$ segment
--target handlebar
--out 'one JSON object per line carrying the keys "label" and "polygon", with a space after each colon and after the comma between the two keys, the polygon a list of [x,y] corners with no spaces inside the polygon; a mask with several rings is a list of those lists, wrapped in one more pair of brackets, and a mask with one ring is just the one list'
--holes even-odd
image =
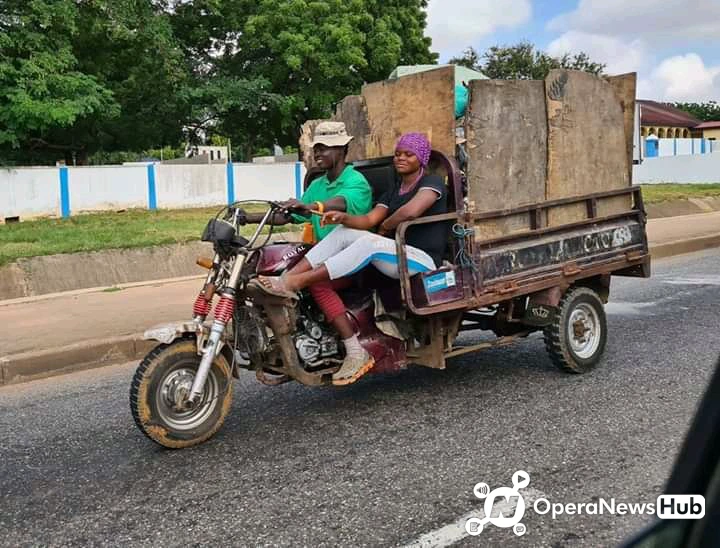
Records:
{"label": "handlebar", "polygon": [[[306,210],[304,209],[296,208],[287,206],[278,202],[268,201],[271,206],[276,208],[288,214],[294,214],[292,213],[301,214]],[[316,210],[309,210],[310,214],[315,215],[322,215],[322,213]]]}
{"label": "handlebar", "polygon": [[[268,200],[245,200],[231,203],[227,208],[231,213],[232,222],[237,227],[248,224],[255,224],[253,223],[248,223],[247,213],[239,206],[246,204],[255,203],[266,203],[269,207],[262,217],[257,223],[257,227],[246,246],[249,250],[253,248],[265,226],[270,225],[270,235],[272,232],[274,223],[271,220],[277,212],[289,215],[295,212],[303,214],[307,211],[283,204],[279,202]],[[315,215],[323,215],[319,211],[313,210],[309,210],[310,214]]]}

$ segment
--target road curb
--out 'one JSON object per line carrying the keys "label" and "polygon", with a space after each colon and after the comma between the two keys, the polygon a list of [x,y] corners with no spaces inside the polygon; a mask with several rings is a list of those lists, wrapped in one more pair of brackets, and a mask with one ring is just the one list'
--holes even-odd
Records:
{"label": "road curb", "polygon": [[713,234],[705,236],[669,242],[657,245],[651,247],[651,255],[653,259],[659,259],[682,254],[700,251],[716,247],[720,247],[720,234]]}
{"label": "road curb", "polygon": [[[10,385],[67,373],[117,364],[126,361],[141,360],[158,342],[142,340],[142,334],[134,334],[128,336],[87,341],[63,347],[22,353],[0,357],[0,386]],[[720,246],[720,233],[706,236],[677,241],[651,246],[651,255],[654,260],[682,254],[694,252]]]}
{"label": "road curb", "polygon": [[140,359],[159,343],[155,341],[144,341],[140,333],[128,336],[86,341],[62,347],[22,353],[0,357],[0,385],[10,385],[72,372],[117,364],[122,362]]}

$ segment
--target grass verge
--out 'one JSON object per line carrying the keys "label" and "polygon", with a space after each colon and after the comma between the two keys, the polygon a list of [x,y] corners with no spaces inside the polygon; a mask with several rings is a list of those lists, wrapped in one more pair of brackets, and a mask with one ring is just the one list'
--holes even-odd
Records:
{"label": "grass verge", "polygon": [[[198,240],[208,220],[218,213],[219,208],[202,208],[174,210],[130,210],[77,215],[68,219],[41,219],[0,225],[0,266],[20,258],[55,254],[112,249],[135,248],[177,243],[183,243]],[[648,204],[689,198],[720,197],[720,184],[656,184],[642,185],[644,201]],[[264,205],[250,206],[248,211],[264,211]],[[247,235],[253,233],[254,225],[243,228],[243,234]],[[293,229],[287,226],[281,230]]]}
{"label": "grass verge", "polygon": [[[0,225],[0,266],[19,258],[77,252],[146,247],[166,244],[183,243],[198,240],[208,220],[218,214],[219,208],[210,208],[174,210],[130,210],[76,215],[68,219],[40,219]],[[243,235],[252,234],[256,225],[250,225],[243,228]],[[264,207],[260,205],[245,208],[249,211],[265,211]]]}
{"label": "grass verge", "polygon": [[642,189],[644,202],[649,204],[674,200],[681,200],[691,198],[716,197],[720,197],[720,184],[653,184],[651,185],[642,185]]}

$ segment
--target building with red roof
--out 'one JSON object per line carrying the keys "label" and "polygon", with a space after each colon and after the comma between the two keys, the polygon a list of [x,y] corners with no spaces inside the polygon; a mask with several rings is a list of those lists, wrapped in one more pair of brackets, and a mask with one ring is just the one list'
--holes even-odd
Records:
{"label": "building with red roof", "polygon": [[703,136],[702,129],[697,128],[703,123],[690,114],[671,105],[649,100],[637,100],[640,106],[641,128],[641,136],[646,137],[653,135],[659,138],[699,138]]}

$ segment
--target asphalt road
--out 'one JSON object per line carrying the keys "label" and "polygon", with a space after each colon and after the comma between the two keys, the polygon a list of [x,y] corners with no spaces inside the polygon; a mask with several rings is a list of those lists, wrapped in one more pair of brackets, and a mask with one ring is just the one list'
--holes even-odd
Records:
{"label": "asphalt road", "polygon": [[[456,359],[446,372],[414,368],[397,377],[371,377],[346,389],[313,389],[292,385],[271,388],[258,385],[250,375],[237,382],[233,409],[222,431],[206,445],[190,450],[168,451],[157,447],[136,430],[128,410],[128,388],[135,364],[126,364],[0,389],[0,545],[35,545],[392,546],[409,544],[483,506],[473,494],[473,486],[482,480],[493,488],[510,485],[514,472],[525,469],[531,477],[527,498],[545,497],[552,502],[579,503],[615,498],[619,502],[652,502],[662,490],[692,416],[720,352],[720,250],[657,262],[652,280],[615,279],[608,312],[609,343],[605,359],[590,375],[570,376],[554,370],[537,335],[514,346]],[[589,515],[549,517],[526,511],[524,537],[488,524],[481,536],[460,539],[459,546],[613,546],[651,520],[650,516]]]}

